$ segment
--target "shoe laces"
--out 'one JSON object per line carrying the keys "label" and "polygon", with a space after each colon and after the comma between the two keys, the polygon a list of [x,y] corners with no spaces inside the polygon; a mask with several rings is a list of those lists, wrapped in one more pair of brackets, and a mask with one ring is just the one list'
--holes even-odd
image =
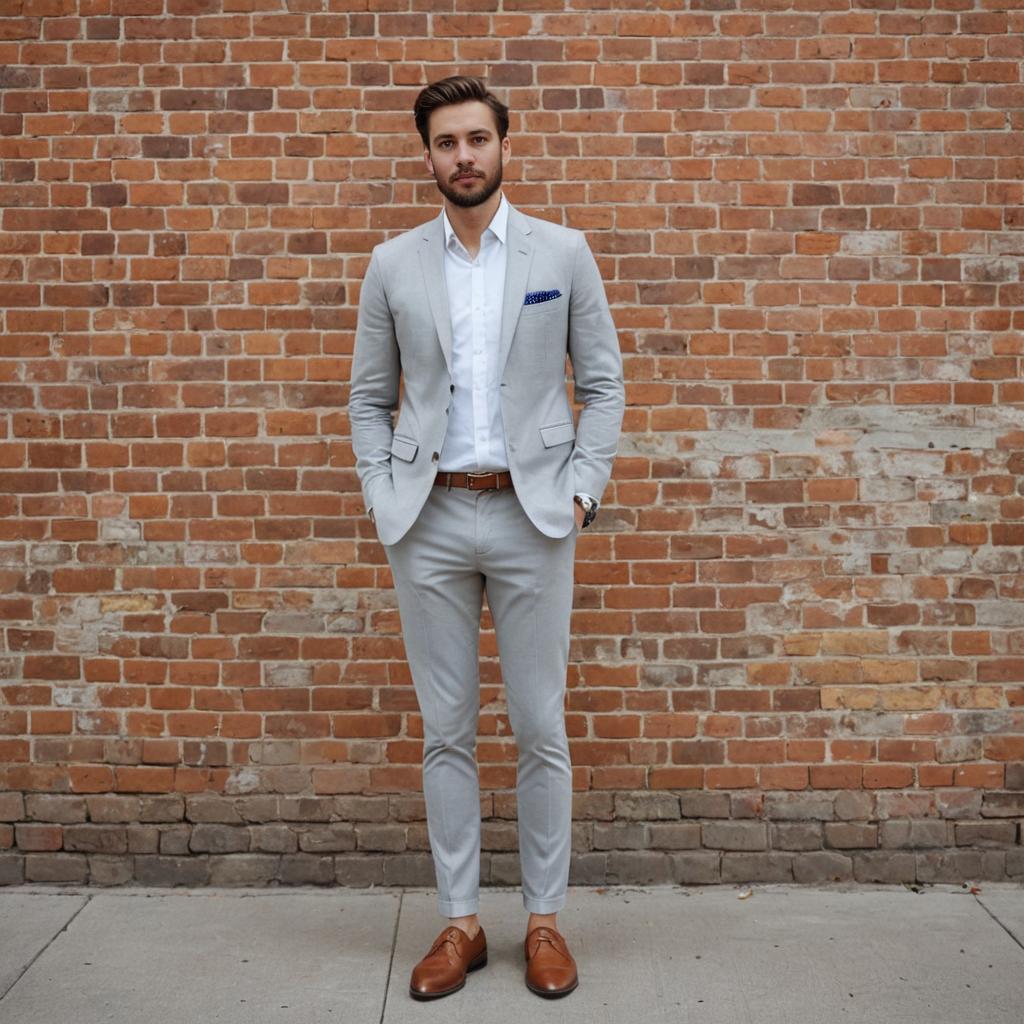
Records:
{"label": "shoe laces", "polygon": [[446,944],[452,944],[457,954],[459,951],[459,945],[465,936],[458,928],[452,926],[447,929],[439,936],[431,950],[431,954],[439,950]]}
{"label": "shoe laces", "polygon": [[[565,953],[561,945],[564,941],[558,933],[546,926],[540,926],[530,933],[529,940],[531,944],[536,943],[538,948],[541,942],[546,942],[564,959],[568,962],[568,958]],[[535,949],[533,954],[529,954],[531,957],[536,955],[537,949]]]}

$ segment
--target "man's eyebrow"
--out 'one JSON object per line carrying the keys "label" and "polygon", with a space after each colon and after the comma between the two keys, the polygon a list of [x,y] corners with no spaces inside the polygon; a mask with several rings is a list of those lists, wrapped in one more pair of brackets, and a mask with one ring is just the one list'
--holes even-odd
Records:
{"label": "man's eyebrow", "polygon": [[[491,134],[489,129],[480,127],[467,131],[465,135],[470,136],[480,134]],[[435,142],[448,138],[455,138],[455,134],[450,133],[441,133],[434,137]]]}

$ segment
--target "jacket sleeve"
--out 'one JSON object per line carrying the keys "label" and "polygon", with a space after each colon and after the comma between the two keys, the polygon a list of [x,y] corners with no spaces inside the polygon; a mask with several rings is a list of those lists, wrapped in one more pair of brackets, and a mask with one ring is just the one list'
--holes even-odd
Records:
{"label": "jacket sleeve", "polygon": [[578,231],[570,297],[568,349],[573,370],[575,401],[584,403],[579,419],[572,461],[576,492],[585,492],[600,500],[610,477],[625,409],[625,397],[622,362],[617,333],[609,308],[599,269],[583,233]]}
{"label": "jacket sleeve", "polygon": [[397,408],[399,395],[400,357],[393,319],[387,300],[380,257],[374,248],[360,293],[348,408],[353,450],[356,457],[356,471],[359,478],[366,507],[371,509],[376,485],[391,475],[392,412]]}

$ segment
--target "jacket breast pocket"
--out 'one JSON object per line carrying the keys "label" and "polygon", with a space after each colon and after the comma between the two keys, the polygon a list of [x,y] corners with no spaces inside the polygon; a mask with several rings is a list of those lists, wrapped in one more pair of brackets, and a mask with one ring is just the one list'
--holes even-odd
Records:
{"label": "jacket breast pocket", "polygon": [[546,448],[572,441],[575,437],[575,430],[572,421],[565,421],[539,427],[543,443]]}
{"label": "jacket breast pocket", "polygon": [[567,301],[567,295],[562,295],[557,298],[529,304],[524,304],[521,313],[521,318],[530,318],[545,315],[552,315],[563,311]]}
{"label": "jacket breast pocket", "polygon": [[418,442],[395,434],[393,437],[390,451],[393,456],[403,461],[410,462],[414,460],[418,450]]}

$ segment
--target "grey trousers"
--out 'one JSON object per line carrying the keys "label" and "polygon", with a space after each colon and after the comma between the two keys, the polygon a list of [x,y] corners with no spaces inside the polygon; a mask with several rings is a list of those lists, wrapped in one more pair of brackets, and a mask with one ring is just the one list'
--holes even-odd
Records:
{"label": "grey trousers", "polygon": [[423,784],[429,838],[437,880],[439,912],[452,918],[479,912],[480,796],[475,752],[479,711],[479,635],[484,591],[493,618],[510,722],[518,752],[517,789],[518,834],[523,903],[531,913],[553,913],[565,906],[571,849],[572,774],[564,717],[564,707],[577,528],[555,540],[541,533],[526,516],[513,489],[481,491],[434,486],[416,522],[396,544],[384,546],[396,588],[404,644],[424,725]]}

